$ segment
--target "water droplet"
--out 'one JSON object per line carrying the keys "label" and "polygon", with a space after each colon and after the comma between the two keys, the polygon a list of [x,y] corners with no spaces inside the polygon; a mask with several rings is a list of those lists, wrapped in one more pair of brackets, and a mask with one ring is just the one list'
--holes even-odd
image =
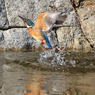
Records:
{"label": "water droplet", "polygon": [[[54,48],[49,50],[45,50],[43,51],[39,54],[40,56],[41,57],[37,60],[42,64],[43,62],[43,64],[52,66],[59,65],[65,67],[63,66],[70,65],[70,64],[74,67],[75,67],[76,61],[70,59],[66,59],[69,57],[66,58],[65,56],[69,55],[68,56],[71,54],[68,52],[66,52],[62,51],[66,48],[61,49],[60,50],[61,46],[57,46]],[[58,67],[57,70],[59,69]],[[65,45],[64,47],[66,47]]]}

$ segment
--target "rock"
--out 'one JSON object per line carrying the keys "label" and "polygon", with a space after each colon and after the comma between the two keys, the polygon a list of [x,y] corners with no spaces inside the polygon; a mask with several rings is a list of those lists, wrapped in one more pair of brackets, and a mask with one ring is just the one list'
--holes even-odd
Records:
{"label": "rock", "polygon": [[69,12],[66,20],[63,25],[65,25],[75,27],[79,27],[79,24],[74,11],[71,11],[70,14]]}
{"label": "rock", "polygon": [[[12,49],[10,48],[18,49],[22,49],[23,48],[28,49],[32,49],[34,46],[34,48],[38,48],[42,46],[40,46],[40,43],[39,43],[31,36],[26,28],[12,28],[14,29],[10,29],[3,31],[1,29],[0,34],[0,47],[2,47],[4,49]],[[54,46],[55,44],[56,42],[57,44],[57,39],[55,33],[52,32],[48,34],[51,45]],[[49,46],[45,45],[43,46],[47,47]],[[49,37],[52,36],[51,38]]]}
{"label": "rock", "polygon": [[66,45],[68,49],[73,49],[82,50],[85,49],[83,50],[87,49],[90,50],[90,48],[91,50],[90,45],[85,38],[85,36],[83,36],[83,34],[80,28],[78,27],[63,27],[57,30],[57,32],[58,40],[60,44],[64,46],[64,43]]}
{"label": "rock", "polygon": [[[13,48],[20,49],[25,47],[26,48],[30,48],[32,44],[33,47],[34,45],[34,44],[35,40],[29,35],[28,31],[24,28],[21,28],[17,29],[19,28],[15,28],[13,29],[9,29],[5,31],[0,31],[0,33],[3,33],[4,40],[3,38],[2,44],[0,44],[0,48],[1,47],[5,49],[9,48],[7,49],[11,48],[9,49]],[[39,46],[38,45],[38,43],[35,43],[35,45]]]}
{"label": "rock", "polygon": [[0,0],[0,28],[8,28],[9,24],[8,26],[8,21],[6,12],[4,0]]}
{"label": "rock", "polygon": [[[90,50],[92,48],[89,46],[93,45],[91,46],[95,47],[95,27],[95,7],[94,5],[92,6],[81,7],[77,9],[78,14],[81,21],[81,26],[82,30],[81,31],[80,26],[78,23],[75,12],[74,13],[73,7],[70,1],[70,0],[45,0],[47,1],[41,0],[4,0],[6,1],[2,0],[0,2],[0,20],[1,18],[0,24],[0,28],[9,28],[6,30],[0,30],[0,47],[3,48],[7,49],[8,48],[14,48],[18,49],[25,48],[29,49],[34,47],[35,48],[39,48],[40,46],[40,45],[35,39],[31,37],[26,28],[18,28],[25,26],[24,22],[17,16],[20,15],[31,20],[35,23],[38,14],[42,12],[51,11],[55,10],[49,7],[49,5],[51,5],[58,9],[56,11],[66,12],[64,13],[67,14],[67,18],[65,22],[62,24],[66,26],[67,27],[62,27],[57,30],[56,33],[53,29],[50,33],[46,33],[49,38],[51,44],[54,48],[57,44],[58,46],[58,42],[61,44],[66,43],[67,48],[78,49],[82,49],[82,50],[86,49]],[[71,0],[72,1],[73,1],[79,5],[81,0]],[[44,45],[44,47],[47,47],[47,45]],[[83,30],[84,34],[82,32]],[[85,33],[85,37],[84,35]],[[58,37],[58,41],[57,39]],[[61,5],[63,6],[60,6]]]}
{"label": "rock", "polygon": [[57,36],[55,31],[52,31],[46,35],[48,36],[51,46],[52,44],[52,47],[56,47],[54,46],[58,45],[58,43]]}
{"label": "rock", "polygon": [[2,32],[0,32],[0,42],[4,40],[4,36]]}
{"label": "rock", "polygon": [[[45,11],[53,11],[53,9],[48,6],[53,4],[56,6],[54,7],[59,7],[57,11],[62,11],[60,12],[64,11],[63,12],[65,11],[68,16],[65,22],[64,21],[64,25],[75,26],[79,26],[77,22],[77,20],[75,14],[73,10],[73,8],[69,0],[63,0],[65,1],[61,0],[49,0],[45,2],[42,0],[35,0],[37,1],[33,0],[32,1],[28,0],[16,0],[18,1],[12,0],[5,0],[5,4],[7,13],[7,15],[9,22],[10,27],[12,27],[25,26],[25,25],[22,20],[17,16],[20,15],[23,17],[30,19],[34,22],[36,21],[37,17],[38,14]],[[27,47],[27,48],[35,46],[36,48],[40,47],[39,43],[35,42],[37,41],[33,39],[27,32],[27,35],[25,31],[27,31],[24,27],[23,29],[21,28],[15,28],[11,29],[4,31],[4,34],[2,30],[2,32],[4,36],[4,40],[2,45],[0,46],[3,48],[18,48]],[[55,31],[51,31],[50,33],[47,33],[48,36],[51,44],[53,47],[57,45],[58,45],[57,37]],[[59,6],[64,2],[64,3],[60,8]],[[43,45],[46,47],[47,47],[47,45]],[[28,36],[28,41],[27,39]]]}
{"label": "rock", "polygon": [[13,0],[5,0],[6,9],[7,13],[7,16],[9,21],[9,25],[12,26],[24,26],[24,24],[22,20],[17,16],[20,15],[23,17],[30,19],[34,22],[36,21],[37,17],[38,14],[42,12],[49,11],[53,11],[53,9],[48,6],[54,4],[56,8],[57,7],[60,6],[64,1],[64,4],[60,7],[59,7],[57,11],[62,11],[60,12],[64,11],[62,12],[66,11],[67,16],[68,14],[67,21],[63,24],[68,25],[77,26],[78,24],[77,25],[77,20],[73,11],[73,8],[69,0],[46,0],[48,1],[40,0],[31,0],[33,1],[29,0],[15,0],[17,1]]}
{"label": "rock", "polygon": [[88,5],[90,6],[86,6],[82,8],[77,9],[78,14],[81,22],[81,27],[83,31],[84,34],[90,43],[93,47],[94,49],[95,47],[95,5]]}

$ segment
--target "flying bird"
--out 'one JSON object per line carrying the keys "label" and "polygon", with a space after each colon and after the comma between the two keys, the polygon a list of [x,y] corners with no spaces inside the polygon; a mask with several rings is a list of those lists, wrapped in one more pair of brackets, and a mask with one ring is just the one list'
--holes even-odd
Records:
{"label": "flying bird", "polygon": [[42,46],[44,45],[42,44],[47,44],[47,46],[52,47],[46,34],[48,32],[51,30],[52,30],[52,28],[56,27],[60,27],[60,23],[61,25],[65,20],[67,18],[67,14],[66,16],[65,12],[44,12],[39,14],[38,13],[37,22],[36,20],[35,24],[30,20],[22,17],[20,16],[19,16],[24,22],[27,27],[28,30],[31,36],[37,40],[40,44]]}

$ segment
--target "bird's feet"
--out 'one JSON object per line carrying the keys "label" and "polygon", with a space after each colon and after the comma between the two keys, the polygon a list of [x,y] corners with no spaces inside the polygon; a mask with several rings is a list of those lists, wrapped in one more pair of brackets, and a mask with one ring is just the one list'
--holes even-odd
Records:
{"label": "bird's feet", "polygon": [[43,39],[40,44],[43,48],[43,43],[44,45]]}

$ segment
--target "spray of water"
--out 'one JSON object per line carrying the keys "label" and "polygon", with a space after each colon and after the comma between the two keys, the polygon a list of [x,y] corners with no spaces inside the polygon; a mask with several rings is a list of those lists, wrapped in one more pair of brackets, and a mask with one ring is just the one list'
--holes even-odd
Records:
{"label": "spray of water", "polygon": [[67,59],[66,56],[70,56],[70,53],[65,51],[64,51],[66,47],[66,44],[64,44],[64,48],[62,50],[61,46],[57,46],[54,48],[49,50],[45,50],[40,53],[40,58],[38,60],[39,62],[44,64],[49,65],[56,66],[54,65],[66,66],[70,65],[74,67],[75,67],[76,61],[71,59]]}

